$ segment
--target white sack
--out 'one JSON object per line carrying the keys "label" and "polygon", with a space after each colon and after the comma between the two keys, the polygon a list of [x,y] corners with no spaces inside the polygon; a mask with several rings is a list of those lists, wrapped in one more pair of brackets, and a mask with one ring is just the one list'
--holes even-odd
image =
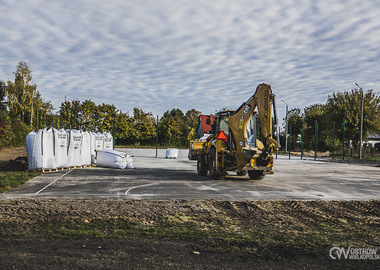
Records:
{"label": "white sack", "polygon": [[28,164],[29,170],[37,169],[36,158],[34,149],[35,145],[36,137],[36,132],[33,131],[29,133],[26,138],[26,147]]}
{"label": "white sack", "polygon": [[82,164],[82,155],[81,157],[82,139],[83,139],[82,132],[78,130],[69,130],[68,133],[69,142],[68,143],[68,166],[81,166]]}
{"label": "white sack", "polygon": [[104,137],[102,133],[96,133],[95,138],[95,150],[100,150],[104,149]]}
{"label": "white sack", "polygon": [[126,153],[113,150],[100,150],[98,151],[97,152],[97,166],[102,167],[106,167],[123,169],[128,168],[133,168],[133,161],[132,157],[127,154]]}
{"label": "white sack", "polygon": [[54,146],[55,164],[56,168],[63,168],[68,166],[68,155],[67,151],[68,143],[68,139],[67,132],[63,129],[58,130],[54,129],[53,128],[54,138]]}
{"label": "white sack", "polygon": [[42,137],[43,130],[38,130],[40,131],[34,132],[34,131],[28,134],[26,140],[26,145],[28,164],[29,170],[39,169],[43,169],[42,145],[42,141],[43,135]]}
{"label": "white sack", "polygon": [[178,157],[179,153],[179,150],[176,148],[168,148],[166,151],[166,158],[174,159]]}
{"label": "white sack", "polygon": [[91,138],[90,133],[86,132],[82,132],[82,141],[81,152],[82,160],[81,165],[91,165]]}
{"label": "white sack", "polygon": [[96,148],[96,133],[92,132],[90,134],[90,149],[91,159],[91,163],[95,164],[96,162],[96,150],[95,152]]}
{"label": "white sack", "polygon": [[113,136],[108,132],[109,133],[104,132],[103,134],[104,138],[104,149],[109,150],[113,150]]}
{"label": "white sack", "polygon": [[54,138],[53,129],[46,129],[46,128],[42,130],[42,147],[41,151],[42,155],[42,168],[45,169],[52,169],[56,168],[55,164],[54,147]]}

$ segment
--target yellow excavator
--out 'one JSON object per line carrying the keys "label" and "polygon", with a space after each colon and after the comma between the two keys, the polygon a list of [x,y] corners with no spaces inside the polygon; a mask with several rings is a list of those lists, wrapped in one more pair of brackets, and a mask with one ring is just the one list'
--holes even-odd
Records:
{"label": "yellow excavator", "polygon": [[[259,180],[263,178],[265,174],[273,174],[273,152],[279,146],[278,131],[276,141],[273,137],[272,116],[272,104],[273,106],[275,125],[277,127],[275,100],[275,96],[272,92],[271,86],[266,84],[260,84],[257,88],[255,94],[246,101],[236,110],[224,110],[217,113],[214,120],[212,135],[207,138],[207,141],[202,143],[202,148],[198,155],[197,162],[197,169],[198,175],[203,176],[209,175],[211,179],[220,179],[225,177],[230,171],[234,171],[240,176],[249,175],[250,179]],[[257,136],[256,127],[259,126],[261,136]],[[257,118],[260,124],[256,123]],[[248,123],[250,125],[247,132]]]}

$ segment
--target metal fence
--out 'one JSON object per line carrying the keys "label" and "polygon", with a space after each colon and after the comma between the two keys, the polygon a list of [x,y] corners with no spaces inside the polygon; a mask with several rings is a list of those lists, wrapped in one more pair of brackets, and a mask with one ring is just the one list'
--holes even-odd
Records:
{"label": "metal fence", "polygon": [[[343,132],[339,138],[336,136],[336,127],[334,122],[330,131],[332,135],[329,138],[331,146],[326,147],[327,144],[321,139],[320,134],[325,131],[319,129],[318,123],[316,120],[313,135],[311,135],[310,130],[308,135],[306,136],[303,128],[301,134],[291,134],[291,124],[289,130],[289,134],[282,136],[281,145],[287,145],[283,149],[288,156],[297,155],[302,158],[305,156],[317,158],[318,157],[336,159],[371,159],[380,160],[380,138],[374,138],[378,140],[371,143],[363,141],[360,148],[360,143],[354,144],[351,139],[347,137],[344,128],[344,121],[343,124]],[[305,136],[309,142],[309,147],[305,148]],[[325,147],[320,147],[320,144],[325,144]],[[313,144],[310,144],[311,140]]]}

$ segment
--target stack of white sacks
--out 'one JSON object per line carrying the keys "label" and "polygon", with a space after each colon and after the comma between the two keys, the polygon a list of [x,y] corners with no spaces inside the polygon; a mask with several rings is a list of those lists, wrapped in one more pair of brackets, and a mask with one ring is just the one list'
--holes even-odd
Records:
{"label": "stack of white sacks", "polygon": [[[49,128],[45,128],[38,131],[33,131],[28,134],[26,138],[26,147],[28,160],[29,170],[40,169],[50,169],[70,167],[96,164],[103,167],[102,163],[97,162],[97,156],[108,155],[108,152],[118,152],[113,150],[113,136],[109,133],[97,133],[78,130],[69,130]],[[125,168],[133,167],[131,156],[125,155],[124,160]],[[105,166],[110,167],[121,168],[120,164],[115,165],[109,162]]]}

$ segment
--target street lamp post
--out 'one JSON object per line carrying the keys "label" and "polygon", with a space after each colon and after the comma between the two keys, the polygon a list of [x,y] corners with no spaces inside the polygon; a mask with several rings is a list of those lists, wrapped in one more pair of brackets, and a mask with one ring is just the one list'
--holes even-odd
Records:
{"label": "street lamp post", "polygon": [[285,134],[286,132],[285,136],[286,140],[285,141],[285,153],[287,152],[287,148],[288,134],[288,105],[284,100],[280,100],[286,105],[286,127]]}
{"label": "street lamp post", "polygon": [[362,159],[362,142],[363,126],[363,111],[364,103],[363,105],[364,99],[364,95],[362,87],[361,87],[356,83],[355,83],[359,88],[361,92],[362,96],[361,103],[361,119],[360,136],[360,142],[359,155],[359,159]]}

